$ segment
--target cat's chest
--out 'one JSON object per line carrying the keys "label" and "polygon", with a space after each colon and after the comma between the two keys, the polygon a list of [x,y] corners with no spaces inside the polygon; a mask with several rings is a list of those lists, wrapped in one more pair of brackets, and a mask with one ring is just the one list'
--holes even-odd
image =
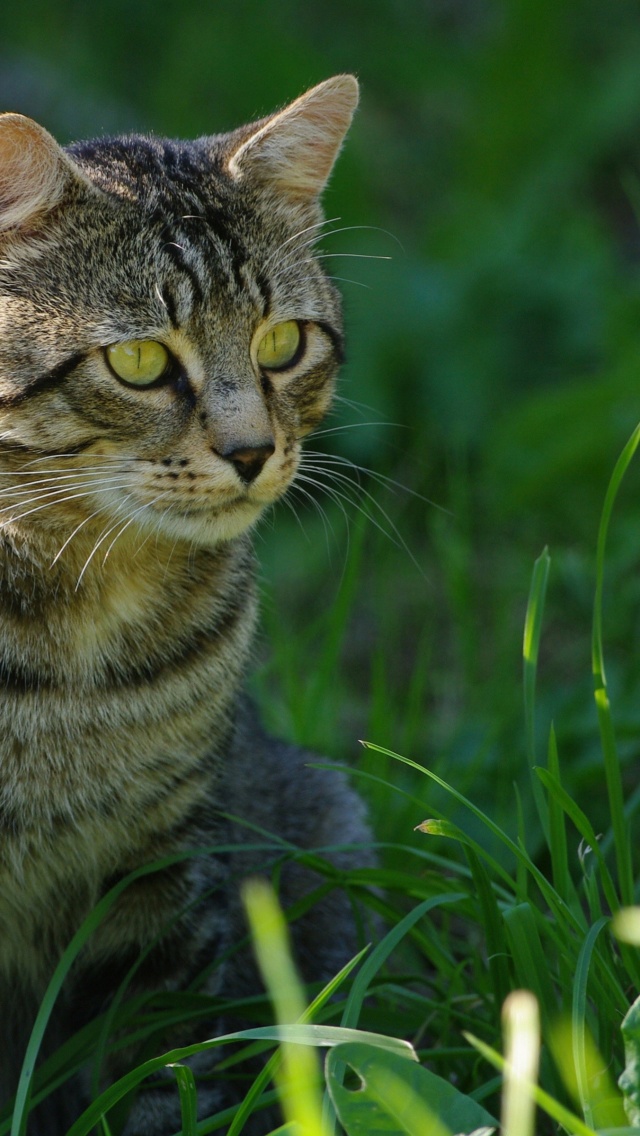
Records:
{"label": "cat's chest", "polygon": [[231,573],[211,587],[204,571],[190,588],[182,579],[162,595],[156,585],[141,584],[121,577],[88,600],[51,602],[43,609],[17,613],[0,605],[0,823],[46,825],[68,816],[74,823],[79,816],[145,811],[160,794],[171,792],[172,783],[184,781],[218,744],[226,730],[250,647],[255,607],[250,580]]}
{"label": "cat's chest", "polygon": [[5,690],[2,707],[8,715],[6,728],[0,723],[0,972],[26,968],[35,975],[44,957],[56,957],[104,890],[106,880],[156,859],[164,845],[171,849],[175,831],[184,831],[185,818],[215,796],[217,754],[203,723],[199,731],[183,716],[161,720],[148,715],[142,720],[123,694],[121,703],[96,693],[83,704],[59,695],[54,711],[41,691],[36,708],[26,694],[12,705]]}

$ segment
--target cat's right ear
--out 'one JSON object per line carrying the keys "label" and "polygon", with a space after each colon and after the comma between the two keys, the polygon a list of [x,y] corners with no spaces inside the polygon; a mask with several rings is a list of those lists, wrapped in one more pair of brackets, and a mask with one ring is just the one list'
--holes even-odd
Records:
{"label": "cat's right ear", "polygon": [[227,170],[237,181],[246,176],[257,178],[259,182],[275,187],[288,196],[300,199],[315,199],[321,194],[327,182],[358,103],[359,84],[353,75],[342,74],[318,84],[280,112],[232,134],[230,139],[240,138],[227,157]]}
{"label": "cat's right ear", "polygon": [[30,118],[16,113],[0,114],[0,231],[19,228],[55,207],[73,180],[87,181],[81,172],[49,133]]}

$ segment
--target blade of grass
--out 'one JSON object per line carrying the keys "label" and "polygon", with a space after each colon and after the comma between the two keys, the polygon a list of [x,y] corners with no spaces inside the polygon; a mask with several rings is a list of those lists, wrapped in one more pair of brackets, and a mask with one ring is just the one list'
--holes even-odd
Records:
{"label": "blade of grass", "polygon": [[[259,969],[273,1004],[277,1022],[284,1024],[299,1021],[305,1013],[304,993],[292,960],[287,923],[272,888],[266,881],[257,878],[246,881],[242,889],[242,896],[248,919]],[[310,1136],[325,1136],[320,1091],[320,1071],[316,1054],[307,1047],[300,1047],[283,1042],[281,1048],[282,1060],[274,1067],[274,1079],[286,1120]]]}
{"label": "blade of grass", "polygon": [[[227,1136],[237,1136],[263,1092],[265,1087],[273,1077],[280,1063],[281,1057],[280,1051],[276,1051],[255,1079],[251,1087],[246,1094],[227,1132]],[[337,991],[342,984],[352,972],[368,951],[368,947],[360,952],[329,982],[304,1011],[300,1022],[304,1023],[312,1021],[315,1015]]]}
{"label": "blade of grass", "polygon": [[519,984],[536,995],[545,1027],[551,1022],[557,1010],[557,1002],[550,976],[549,942],[543,950],[533,908],[528,902],[505,910],[504,917],[511,945],[514,964]]}
{"label": "blade of grass", "polygon": [[571,820],[583,840],[595,858],[601,873],[601,880],[605,896],[610,907],[615,910],[620,906],[614,883],[608,870],[600,849],[600,843],[592,826],[585,814],[549,770],[542,768],[536,768],[536,774],[556,803]]}
{"label": "blade of grass", "polygon": [[[609,917],[603,917],[590,930],[580,951],[576,972],[573,991],[571,1024],[572,1032],[572,1051],[577,1083],[578,1098],[586,1122],[594,1126],[602,1121],[600,1114],[604,1106],[609,1114],[612,1110],[611,1100],[603,1100],[603,1090],[607,1090],[608,1080],[601,1075],[606,1072],[606,1064],[599,1058],[598,1067],[594,1067],[594,1045],[587,1033],[586,1021],[587,1013],[587,988],[592,957],[596,941],[600,933],[610,922]],[[621,1104],[615,1118],[619,1123],[623,1117],[623,1110]]]}
{"label": "blade of grass", "polygon": [[[581,912],[578,896],[569,871],[567,839],[565,820],[565,811],[557,795],[547,787],[549,820],[549,845],[551,858],[552,876],[555,889],[561,895],[576,914]],[[550,728],[548,748],[548,770],[554,785],[561,787],[559,757],[555,729],[553,723]],[[536,770],[537,778],[540,779],[538,770]]]}
{"label": "blade of grass", "polygon": [[88,939],[131,882],[176,863],[191,854],[180,854],[153,863],[131,873],[117,884],[102,898],[76,933],[60,959],[43,998],[29,1039],[18,1084],[10,1136],[24,1136],[32,1088],[33,1073],[45,1030],[61,987],[75,959]]}
{"label": "blade of grass", "polygon": [[373,949],[364,963],[354,982],[348,997],[342,1017],[342,1027],[355,1028],[359,1019],[363,1003],[371,983],[390,954],[417,922],[431,910],[439,906],[456,903],[466,898],[465,893],[452,893],[447,895],[431,897],[420,904],[396,924]]}
{"label": "blade of grass", "polygon": [[497,1026],[501,1008],[510,988],[508,961],[508,950],[504,932],[504,923],[488,873],[484,865],[471,846],[465,846],[465,852],[471,871],[480,910],[480,921],[484,930],[487,959],[492,985]]}
{"label": "blade of grass", "polygon": [[[538,1105],[554,1120],[573,1136],[602,1136],[595,1131],[553,1098],[536,1084],[530,1083],[529,1088],[531,1095]],[[473,1047],[495,1068],[504,1074],[506,1063],[505,1059],[495,1050],[469,1032],[465,1032],[464,1036]]]}
{"label": "blade of grass", "polygon": [[535,747],[535,697],[537,670],[543,613],[548,581],[550,558],[546,547],[539,558],[535,561],[525,618],[523,642],[523,667],[525,724],[530,775],[532,783],[534,799],[540,822],[548,844],[549,842],[549,821],[547,805],[539,783],[535,777],[533,771],[536,764]]}
{"label": "blade of grass", "polygon": [[[523,861],[528,871],[533,877],[542,895],[560,922],[566,921],[576,930],[580,930],[580,924],[561,897],[556,892],[544,875],[527,855],[490,817],[454,788],[432,771],[412,760],[371,742],[363,741],[362,744],[367,748],[384,754],[412,768],[432,780],[451,795],[485,825],[489,831],[505,845],[518,861]],[[509,878],[508,874],[497,864],[497,876]],[[485,856],[484,850],[474,842],[474,846],[481,855]]]}
{"label": "blade of grass", "polygon": [[278,1043],[286,1042],[319,1047],[331,1047],[343,1042],[360,1041],[403,1054],[409,1059],[418,1060],[411,1043],[372,1032],[309,1024],[256,1028],[232,1032],[207,1041],[169,1051],[160,1056],[146,1061],[109,1086],[85,1111],[69,1130],[66,1136],[89,1136],[92,1129],[110,1109],[148,1077],[169,1065],[180,1062],[203,1051],[223,1046],[229,1043],[248,1040],[263,1040]]}
{"label": "blade of grass", "polygon": [[516,861],[516,894],[519,903],[525,903],[528,898],[528,872],[527,865],[528,857],[526,851],[526,836],[521,796],[517,785],[514,785],[514,792],[516,800],[518,835],[518,844],[524,856]]}
{"label": "blade of grass", "polygon": [[594,691],[602,744],[606,780],[614,839],[620,894],[623,905],[631,905],[634,899],[633,874],[628,826],[624,811],[624,798],[619,758],[607,689],[603,647],[603,601],[606,540],[614,503],[623,478],[640,442],[640,424],[635,429],[617,461],[607,489],[598,532],[596,562],[596,586],[593,617],[592,646],[592,668],[594,680]]}
{"label": "blade of grass", "polygon": [[572,1028],[572,1052],[576,1075],[580,1106],[586,1122],[590,1125],[594,1124],[591,1087],[588,1072],[585,1051],[587,996],[587,987],[591,957],[596,940],[601,931],[609,922],[608,918],[602,917],[590,930],[580,950],[573,987],[571,1024]]}
{"label": "blade of grass", "polygon": [[194,1075],[191,1069],[187,1066],[176,1063],[169,1066],[175,1073],[179,1092],[181,1111],[182,1136],[197,1136],[197,1093]]}
{"label": "blade of grass", "polygon": [[502,1010],[505,1045],[505,1072],[501,1112],[502,1136],[534,1136],[535,1105],[531,1087],[537,1082],[540,1044],[540,1031],[537,999],[527,990],[519,990],[511,993],[505,1002]]}

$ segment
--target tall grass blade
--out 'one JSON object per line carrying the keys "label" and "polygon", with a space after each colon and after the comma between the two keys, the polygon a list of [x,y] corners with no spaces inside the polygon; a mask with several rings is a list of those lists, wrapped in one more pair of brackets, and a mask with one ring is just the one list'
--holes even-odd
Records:
{"label": "tall grass blade", "polygon": [[197,1093],[194,1075],[191,1069],[187,1066],[176,1063],[170,1066],[174,1070],[178,1086],[181,1109],[181,1119],[182,1129],[181,1136],[197,1136]]}
{"label": "tall grass blade", "polygon": [[540,1043],[540,1030],[537,1001],[527,989],[511,992],[503,1007],[503,1017],[505,1044],[505,1071],[502,1101],[502,1136],[534,1136],[535,1107],[534,1098],[531,1090],[537,1081]]}
{"label": "tall grass blade", "polygon": [[523,988],[534,993],[540,1006],[541,1015],[545,1026],[550,1023],[557,1009],[557,1004],[553,985],[549,980],[550,971],[549,942],[543,950],[533,908],[527,903],[507,909],[504,914],[505,922],[511,944],[511,950],[518,982]]}
{"label": "tall grass blade", "polygon": [[591,1125],[596,1124],[594,1094],[593,1090],[594,1080],[590,1075],[586,1044],[587,988],[591,958],[598,935],[610,921],[604,916],[591,928],[579,952],[573,989],[571,1022],[572,1032],[572,1052],[577,1084],[578,1100],[586,1122]]}
{"label": "tall grass blade", "polygon": [[[589,820],[570,795],[562,786],[549,770],[538,768],[536,774],[548,791],[549,795],[570,819],[576,828],[584,843],[583,848],[593,855],[598,865],[602,887],[608,904],[614,911],[620,906],[615,886],[601,852],[598,838]],[[583,850],[583,856],[588,853]]]}
{"label": "tall grass blade", "polygon": [[[258,965],[273,1004],[277,1021],[282,1024],[294,1023],[302,1018],[305,1012],[304,994],[292,960],[287,923],[270,884],[260,878],[245,882],[242,895],[248,918]],[[281,1048],[282,1060],[274,1069],[274,1078],[286,1121],[310,1136],[325,1136],[320,1089],[320,1072],[316,1054],[309,1047],[300,1047],[283,1042]]]}
{"label": "tall grass blade", "polygon": [[[583,1067],[580,1073],[576,1066],[574,1050],[576,1041],[570,1019],[564,1019],[556,1023],[548,1038],[554,1061],[564,1084],[573,1101],[580,1105],[580,1089],[578,1074],[587,1085],[589,1093],[590,1115],[585,1115],[585,1121],[589,1123],[599,1132],[617,1132],[627,1126],[621,1093],[617,1088],[610,1072],[611,1059],[605,1060],[597,1048],[589,1031],[585,1029],[579,1043],[582,1049],[581,1060]],[[604,1051],[611,1052],[610,1047]]]}
{"label": "tall grass blade", "polygon": [[229,1043],[256,1040],[320,1047],[329,1047],[346,1042],[357,1040],[398,1053],[409,1059],[418,1060],[411,1043],[372,1032],[309,1024],[253,1028],[230,1033],[199,1043],[169,1051],[160,1056],[146,1061],[109,1086],[85,1111],[69,1130],[66,1136],[88,1136],[104,1115],[124,1097],[136,1089],[144,1080],[168,1066],[182,1061],[201,1052],[223,1046]]}
{"label": "tall grass blade", "polygon": [[487,957],[492,986],[497,1026],[499,1021],[500,1009],[511,987],[508,963],[508,949],[504,931],[504,923],[490,879],[485,867],[471,846],[465,846],[465,852],[471,871],[480,912],[480,921],[484,930]]}
{"label": "tall grass blade", "polygon": [[632,861],[628,825],[624,812],[624,799],[619,758],[607,689],[603,645],[603,599],[606,540],[614,503],[623,478],[640,442],[640,425],[637,425],[616,464],[608,486],[599,526],[596,560],[596,587],[593,618],[592,645],[592,667],[594,682],[594,691],[601,737],[612,827],[613,831],[620,892],[622,905],[630,905],[634,898]]}
{"label": "tall grass blade", "polygon": [[421,903],[398,922],[384,937],[369,954],[354,982],[346,1002],[341,1021],[342,1027],[353,1028],[357,1025],[364,1000],[367,995],[370,984],[395,948],[415,925],[430,911],[440,906],[461,902],[467,896],[463,893],[451,893],[447,895],[433,896]]}
{"label": "tall grass blade", "polygon": [[525,619],[523,642],[523,665],[525,725],[529,766],[535,804],[545,837],[549,842],[549,822],[547,805],[540,785],[533,773],[536,764],[535,707],[535,695],[537,671],[542,622],[549,573],[550,557],[546,547],[534,565]]}
{"label": "tall grass blade", "polygon": [[[281,1062],[281,1054],[278,1049],[272,1056],[255,1079],[239,1108],[227,1132],[227,1136],[237,1136],[256,1104],[263,1094],[265,1087],[273,1077]],[[367,952],[367,947],[348,963],[320,992],[304,1011],[300,1022],[306,1023],[312,1021],[316,1014],[337,991],[342,984],[360,962]]]}
{"label": "tall grass blade", "polygon": [[[533,1082],[530,1086],[530,1093],[537,1104],[541,1108],[568,1133],[572,1136],[603,1136],[586,1124],[568,1109],[557,1101]],[[473,1047],[495,1068],[504,1073],[506,1064],[506,1060],[495,1050],[469,1032],[465,1032],[464,1036]]]}
{"label": "tall grass blade", "polygon": [[[522,861],[533,878],[546,902],[560,922],[568,922],[573,929],[579,930],[581,925],[544,875],[520,846],[516,843],[484,812],[465,796],[431,770],[406,757],[367,741],[361,743],[367,748],[384,754],[412,768],[436,783],[470,811],[512,854],[517,861]],[[497,864],[496,870],[499,877],[510,879],[509,875]],[[484,850],[474,843],[479,854],[485,855]]]}
{"label": "tall grass blade", "polygon": [[[581,913],[578,896],[569,869],[567,840],[565,818],[565,811],[556,793],[550,792],[547,784],[548,796],[549,830],[549,847],[550,851],[553,883],[556,890],[565,900],[575,914]],[[550,728],[548,748],[548,771],[553,784],[561,788],[560,767],[555,729],[553,723]],[[539,770],[534,771],[539,777]]]}

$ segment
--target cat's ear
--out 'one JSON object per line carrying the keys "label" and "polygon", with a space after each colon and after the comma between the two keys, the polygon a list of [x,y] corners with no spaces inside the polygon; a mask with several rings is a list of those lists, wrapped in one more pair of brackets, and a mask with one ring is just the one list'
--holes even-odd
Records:
{"label": "cat's ear", "polygon": [[329,177],[358,103],[358,83],[354,76],[346,74],[336,76],[314,87],[280,112],[257,124],[253,132],[244,136],[229,158],[227,168],[232,177],[239,179],[245,176],[254,177],[263,183],[273,185],[291,196],[314,199],[321,193]]}
{"label": "cat's ear", "polygon": [[0,231],[21,226],[52,209],[61,199],[65,191],[74,179],[87,182],[81,172],[49,133],[30,118],[16,113],[0,114]]}

